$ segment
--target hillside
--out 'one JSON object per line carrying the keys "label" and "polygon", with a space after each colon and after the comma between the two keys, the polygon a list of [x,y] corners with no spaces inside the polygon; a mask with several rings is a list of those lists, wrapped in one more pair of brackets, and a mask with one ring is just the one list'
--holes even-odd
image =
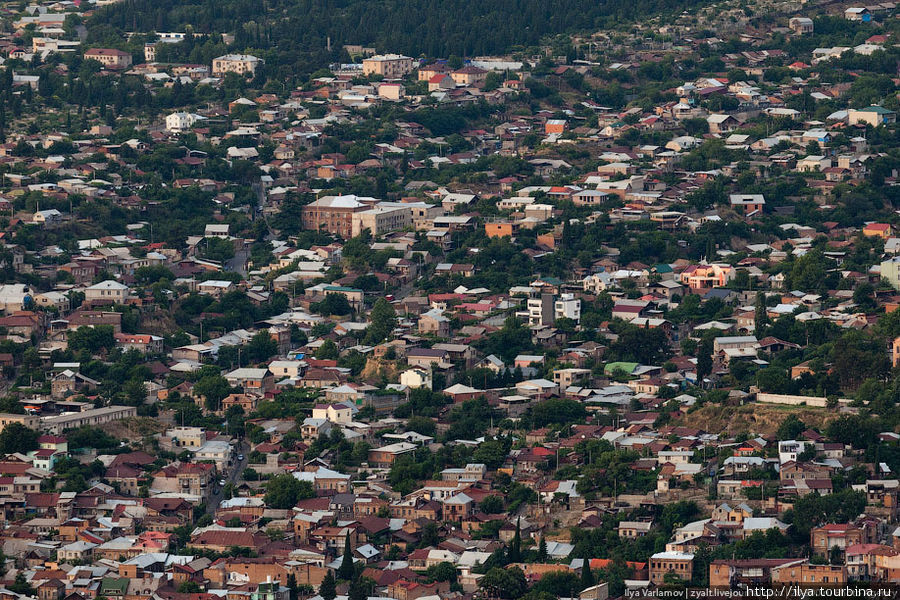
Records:
{"label": "hillside", "polygon": [[762,435],[773,435],[787,415],[793,414],[810,427],[821,431],[827,423],[838,416],[834,411],[808,407],[795,407],[772,405],[750,404],[742,406],[707,405],[672,423],[675,424],[699,428],[706,431],[720,432],[724,435],[733,436],[742,433]]}
{"label": "hillside", "polygon": [[358,44],[375,47],[381,52],[400,52],[413,56],[472,56],[504,52],[516,47],[533,46],[549,35],[610,28],[634,19],[675,12],[698,5],[681,0],[638,0],[634,2],[570,0],[549,3],[538,0],[488,0],[477,2],[466,0],[374,0],[238,0],[181,2],[176,0],[132,0],[99,9],[90,23],[93,37],[99,42],[109,32],[107,27],[130,31],[183,31],[189,26],[198,34],[231,32],[235,34],[235,48],[271,52],[266,58],[268,66],[289,65],[302,68],[321,63],[318,58],[327,57],[326,46],[330,37],[333,59],[339,59],[343,44]]}

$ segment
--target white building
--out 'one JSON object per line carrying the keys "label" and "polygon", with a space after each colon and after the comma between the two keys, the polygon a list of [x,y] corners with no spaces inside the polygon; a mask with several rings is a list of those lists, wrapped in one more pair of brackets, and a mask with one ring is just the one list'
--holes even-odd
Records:
{"label": "white building", "polygon": [[556,319],[565,318],[570,319],[577,323],[580,321],[581,300],[570,293],[562,293],[559,298],[555,300],[554,311]]}
{"label": "white building", "polygon": [[86,302],[108,302],[119,303],[124,301],[129,295],[129,287],[114,280],[106,280],[86,288],[84,292]]}
{"label": "white building", "polygon": [[205,120],[205,117],[194,113],[180,112],[170,113],[166,118],[166,128],[169,132],[176,133],[187,131],[197,122],[201,120]]}
{"label": "white building", "polygon": [[403,372],[400,377],[400,383],[410,388],[415,389],[424,387],[430,390],[433,384],[431,371],[419,367],[415,367]]}

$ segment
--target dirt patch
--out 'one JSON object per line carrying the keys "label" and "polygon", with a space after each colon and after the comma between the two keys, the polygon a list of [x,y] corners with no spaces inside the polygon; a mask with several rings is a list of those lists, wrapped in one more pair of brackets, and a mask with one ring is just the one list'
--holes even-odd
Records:
{"label": "dirt patch", "polygon": [[809,427],[820,430],[829,422],[838,416],[836,412],[825,408],[753,404],[740,406],[707,405],[673,422],[678,425],[698,428],[711,433],[720,433],[732,436],[742,433],[761,435],[774,434],[784,419],[790,414],[794,414]]}
{"label": "dirt patch", "polygon": [[396,381],[399,377],[399,369],[396,361],[388,361],[379,359],[369,358],[360,376],[364,380],[368,382],[375,381],[385,378],[390,381]]}
{"label": "dirt patch", "polygon": [[166,425],[158,420],[148,417],[132,417],[108,423],[98,426],[103,430],[112,436],[118,439],[130,441],[136,443],[140,442],[142,439],[165,431]]}

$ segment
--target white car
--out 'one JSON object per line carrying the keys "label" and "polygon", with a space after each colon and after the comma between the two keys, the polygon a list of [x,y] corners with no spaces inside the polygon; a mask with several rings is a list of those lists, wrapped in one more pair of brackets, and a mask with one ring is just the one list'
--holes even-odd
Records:
{"label": "white car", "polygon": [[225,479],[220,479],[219,481],[219,485],[222,487],[224,487],[226,484],[227,483]]}

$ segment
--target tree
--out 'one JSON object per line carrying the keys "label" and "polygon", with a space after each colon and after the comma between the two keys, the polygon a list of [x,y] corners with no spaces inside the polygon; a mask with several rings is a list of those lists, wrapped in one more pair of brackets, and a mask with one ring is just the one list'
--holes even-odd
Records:
{"label": "tree", "polygon": [[782,422],[779,426],[776,433],[778,439],[783,441],[786,440],[794,440],[806,429],[806,425],[794,414],[790,414],[782,420]]}
{"label": "tree", "polygon": [[489,570],[481,579],[479,583],[480,587],[490,596],[510,600],[520,598],[524,595],[527,588],[527,582],[523,571],[517,567],[513,567],[506,569],[495,567]]}
{"label": "tree", "polygon": [[354,573],[354,566],[350,535],[348,530],[345,539],[343,558],[337,574],[338,578],[344,580],[352,580]]}
{"label": "tree", "polygon": [[68,336],[68,348],[75,352],[85,350],[91,354],[96,354],[103,350],[110,350],[115,347],[114,327],[107,325],[99,325],[95,327],[89,327],[83,326],[74,331],[69,331]]}
{"label": "tree", "polygon": [[420,415],[414,415],[408,419],[406,426],[407,430],[419,433],[423,435],[434,436],[436,431],[436,425],[433,419]]}
{"label": "tree", "polygon": [[537,555],[537,561],[542,563],[546,561],[548,556],[547,546],[546,539],[542,536],[539,543]]}
{"label": "tree", "polygon": [[336,597],[336,582],[334,572],[329,569],[323,579],[321,583],[318,591],[323,600],[334,600]]}
{"label": "tree", "polygon": [[517,519],[515,532],[512,540],[511,540],[508,552],[508,558],[511,563],[520,562],[522,558],[521,551],[521,538],[520,519]]}
{"label": "tree", "polygon": [[326,339],[318,349],[316,352],[316,359],[325,359],[334,360],[339,357],[339,352],[336,344],[331,339]]}
{"label": "tree", "polygon": [[182,582],[178,587],[177,591],[184,594],[195,593],[201,593],[201,588],[197,583],[193,581],[188,580]]}
{"label": "tree", "polygon": [[574,400],[562,398],[553,398],[531,405],[522,418],[522,422],[527,423],[536,429],[550,425],[567,425],[584,419],[587,413],[583,403]]}
{"label": "tree", "polygon": [[207,409],[214,411],[219,410],[222,400],[229,395],[231,388],[226,379],[220,375],[205,375],[196,382],[193,389],[194,393],[204,398]]}
{"label": "tree", "polygon": [[348,600],[368,600],[370,586],[369,586],[367,578],[357,577],[352,580],[348,592]]}
{"label": "tree", "polygon": [[670,356],[669,342],[664,330],[660,328],[649,329],[628,324],[622,331],[618,332],[618,339],[610,345],[609,351],[617,360],[638,362],[642,364],[659,364]]}
{"label": "tree", "polygon": [[273,338],[268,329],[263,329],[255,334],[247,345],[247,352],[249,357],[252,362],[261,362],[265,361],[278,352],[278,342]]}
{"label": "tree", "polygon": [[322,301],[311,305],[311,310],[317,313],[325,316],[338,315],[347,315],[352,312],[352,308],[347,298],[344,294],[336,293],[328,293]]}
{"label": "tree", "polygon": [[392,305],[384,298],[379,298],[374,305],[370,314],[370,319],[371,323],[368,328],[365,340],[366,344],[378,344],[388,337],[396,326],[397,321],[396,317],[396,313]]}
{"label": "tree", "polygon": [[701,342],[698,349],[697,360],[697,384],[702,386],[702,380],[712,373],[712,363],[713,341],[710,336],[706,336]]}
{"label": "tree", "polygon": [[755,333],[758,339],[762,339],[768,320],[764,293],[758,293],[756,298],[754,323]]}
{"label": "tree", "polygon": [[498,496],[492,495],[484,498],[479,505],[481,511],[487,514],[498,514],[503,512],[504,506],[503,500]]}
{"label": "tree", "polygon": [[273,508],[286,510],[294,507],[299,500],[311,498],[315,497],[315,491],[310,483],[306,481],[301,481],[290,474],[282,474],[271,478],[266,484],[266,490],[265,501],[267,505]]}
{"label": "tree", "polygon": [[586,589],[594,585],[595,582],[593,574],[590,567],[590,559],[586,553],[583,559],[582,569],[581,576],[581,582],[582,590]]}
{"label": "tree", "polygon": [[0,433],[0,453],[4,454],[15,453],[26,453],[37,449],[39,445],[37,441],[39,434],[36,430],[31,429],[20,423],[13,422],[6,425]]}
{"label": "tree", "polygon": [[292,573],[290,573],[287,578],[286,586],[289,590],[290,597],[289,595],[290,600],[298,600],[298,585],[296,580],[296,576]]}
{"label": "tree", "polygon": [[428,577],[434,581],[440,582],[447,581],[454,584],[457,580],[457,571],[454,564],[449,562],[441,562],[428,568],[426,573]]}
{"label": "tree", "polygon": [[14,583],[8,586],[9,590],[21,595],[30,596],[35,596],[36,592],[35,590],[28,582],[25,578],[24,573],[20,570],[15,577]]}

